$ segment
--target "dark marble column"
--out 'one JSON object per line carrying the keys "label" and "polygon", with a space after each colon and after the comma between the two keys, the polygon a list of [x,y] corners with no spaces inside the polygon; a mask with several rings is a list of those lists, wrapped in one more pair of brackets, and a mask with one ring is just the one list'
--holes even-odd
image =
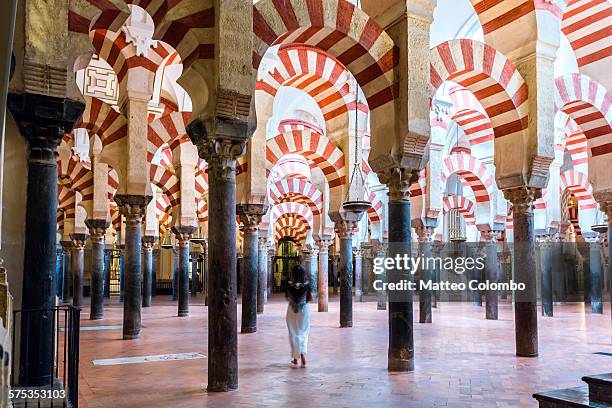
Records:
{"label": "dark marble column", "polygon": [[104,318],[104,298],[105,276],[105,258],[104,254],[105,248],[105,238],[106,230],[111,223],[106,220],[87,220],[86,223],[89,229],[92,247],[91,250],[91,274],[90,295],[91,299],[90,306],[90,320],[98,320]]}
{"label": "dark marble column", "polygon": [[363,300],[362,280],[363,258],[363,250],[360,248],[354,248],[353,251],[354,262],[355,288],[355,302],[362,302]]}
{"label": "dark marble column", "polygon": [[311,291],[313,298],[313,302],[319,301],[318,300],[318,248],[315,246],[310,249],[310,269],[306,271],[309,273],[311,285]]}
{"label": "dark marble column", "polygon": [[267,266],[268,288],[268,299],[272,294],[272,290],[274,286],[275,282],[274,275],[274,259],[276,251],[273,245],[268,245],[267,250]]}
{"label": "dark marble column", "polygon": [[154,262],[153,251],[153,247],[158,237],[149,235],[142,238],[143,254],[143,267],[142,265],[143,274],[142,307],[150,307],[152,302],[153,284],[154,286],[153,273],[153,266]]}
{"label": "dark marble column", "polygon": [[71,303],[72,295],[72,241],[62,241],[61,243],[63,250],[63,255],[62,276],[63,280],[62,285],[62,303]]}
{"label": "dark marble column", "polygon": [[84,258],[84,248],[89,235],[78,232],[77,234],[69,234],[73,242],[72,254],[73,292],[73,298],[72,305],[78,307],[83,307],[83,292]]}
{"label": "dark marble column", "polygon": [[321,239],[317,239],[316,243],[317,243],[319,252],[318,267],[318,312],[328,312],[328,289],[329,285],[328,281],[329,255],[329,247],[332,242],[330,238],[325,238]]}
{"label": "dark marble column", "polygon": [[178,244],[175,244],[172,249],[173,257],[173,264],[172,287],[172,301],[178,301],[179,271],[180,267],[179,262],[180,257]]}
{"label": "dark marble column", "polygon": [[[263,301],[264,305],[268,303],[269,283],[269,279],[267,271],[267,261],[266,257],[267,253],[267,236],[263,236],[258,238],[258,297],[259,297],[260,292],[263,296]],[[259,285],[260,281],[262,285]]]}
{"label": "dark marble column", "polygon": [[[377,310],[387,310],[387,295],[386,291],[382,290],[376,290],[377,300]],[[385,245],[379,242],[376,242],[373,249],[374,253],[374,258],[380,259],[384,259],[387,255],[387,249]],[[379,274],[375,274],[375,280],[379,280],[384,283],[386,280],[386,271],[383,271]]]}
{"label": "dark marble column", "polygon": [[[24,234],[24,263],[21,310],[49,310],[55,306],[56,283],[55,277],[56,257],[57,210],[58,202],[57,182],[58,178],[56,157],[58,145],[65,133],[71,132],[73,126],[83,112],[84,107],[82,103],[66,99],[34,94],[8,94],[7,106],[18,126],[21,134],[29,144],[28,160],[26,214]],[[27,319],[21,318],[19,385],[24,386],[38,386],[51,383],[55,350],[53,339],[55,329],[53,312],[48,311],[39,313],[31,313]]]}
{"label": "dark marble column", "polygon": [[542,316],[551,317],[553,316],[553,279],[551,257],[553,244],[549,236],[542,236],[539,243],[540,254],[541,278],[541,292]]}
{"label": "dark marble column", "polygon": [[[418,238],[419,248],[419,254],[424,260],[431,257],[432,236],[434,228],[431,226],[426,226],[422,224],[415,229]],[[430,290],[424,289],[419,291],[419,323],[432,323],[432,291]],[[426,266],[419,269],[422,283],[432,280],[432,271]]]}
{"label": "dark marble column", "polygon": [[[388,237],[389,241],[388,256],[394,258],[398,255],[402,257],[406,254],[411,257],[411,227],[410,194],[409,190],[410,180],[415,178],[407,169],[393,168],[378,176],[383,176],[381,181],[389,187],[388,217],[389,227]],[[412,293],[408,291],[395,291],[389,293],[389,331],[388,370],[394,372],[414,371],[413,311]],[[411,281],[412,277],[410,271],[390,269],[387,272],[387,280],[391,283],[397,283],[403,280]]]}
{"label": "dark marble column", "polygon": [[[484,267],[484,274],[485,280],[492,284],[496,284],[498,281],[498,273],[497,266],[498,262],[497,249],[497,239],[494,231],[487,230],[489,231],[481,231],[481,242],[483,246],[483,252],[485,264]],[[485,293],[485,317],[489,320],[498,320],[498,290],[487,290]]]}
{"label": "dark marble column", "polygon": [[146,212],[146,208],[151,199],[151,196],[125,195],[116,194],[115,200],[119,206],[124,217],[126,225],[125,230],[125,249],[123,253],[124,258],[123,263],[123,290],[124,296],[123,303],[124,307],[123,316],[123,340],[134,339],[140,337],[141,323],[142,289],[142,267],[141,260],[142,238],[142,222]]}
{"label": "dark marble column", "polygon": [[153,262],[152,285],[152,297],[154,297],[158,294],[156,292],[156,288],[157,276],[159,275],[160,269],[160,264],[161,250],[157,248],[156,248],[154,249],[153,250]]}
{"label": "dark marble column", "polygon": [[603,314],[603,278],[602,269],[601,250],[602,245],[600,237],[590,239],[589,244],[589,263],[591,278],[590,292],[591,302],[591,313]]}
{"label": "dark marble column", "polygon": [[241,333],[253,333],[257,331],[257,313],[262,313],[264,308],[264,299],[266,288],[266,282],[263,268],[260,269],[259,256],[259,244],[258,229],[262,217],[268,209],[262,204],[239,204],[236,209],[241,225],[240,227],[243,233],[243,263],[242,296],[242,310]]}
{"label": "dark marble column", "polygon": [[[600,204],[600,208],[606,213],[607,217],[607,222],[608,226],[607,231],[607,271],[609,280],[612,281],[612,201],[610,201]],[[612,309],[612,286],[610,289],[611,293],[610,300]],[[611,317],[612,319],[612,312]]]}
{"label": "dark marble column", "polygon": [[[188,131],[190,137],[198,149],[199,155],[208,162],[209,191],[208,195],[209,211],[208,241],[209,245],[208,310],[208,392],[219,392],[236,390],[238,386],[237,341],[237,308],[236,194],[236,159],[244,153],[247,130],[247,123],[238,119],[215,118],[213,127],[210,123],[197,120],[190,125]],[[232,109],[242,108],[240,95],[228,94],[239,105],[234,105]],[[249,103],[245,103],[246,109],[248,115]],[[209,133],[209,129],[214,129],[215,133]]]}
{"label": "dark marble column", "polygon": [[198,276],[197,272],[198,262],[199,253],[195,252],[191,251],[193,252],[190,252],[191,266],[191,295],[193,296],[197,296],[198,290]]}
{"label": "dark marble column", "polygon": [[110,298],[110,273],[112,258],[112,249],[105,249],[104,252],[105,259],[104,278],[104,297],[106,298]]}
{"label": "dark marble column", "polygon": [[178,317],[184,317],[189,316],[189,267],[190,245],[190,240],[196,228],[193,226],[176,226],[171,229],[175,235],[177,243],[175,247],[178,249],[178,291]]}
{"label": "dark marble column", "polygon": [[205,242],[200,245],[202,249],[201,254],[203,259],[202,263],[203,269],[202,274],[203,272],[203,283],[204,305],[208,307],[208,293],[209,283],[208,278],[209,280],[208,253],[208,244],[209,243]]}
{"label": "dark marble column", "polygon": [[357,221],[347,220],[334,220],[335,224],[335,231],[339,238],[339,256],[338,271],[340,279],[340,328],[353,327],[353,322],[352,303],[353,293],[352,289],[353,285],[352,240],[353,229],[357,226]]}
{"label": "dark marble column", "polygon": [[537,307],[536,292],[537,294],[534,219],[532,206],[540,191],[525,186],[503,191],[504,195],[513,205],[513,230],[514,242],[513,246],[514,264],[514,278],[516,282],[525,283],[525,291],[515,291],[515,329],[516,355],[520,357],[536,357],[538,353]]}
{"label": "dark marble column", "polygon": [[337,295],[338,293],[338,285],[339,281],[338,277],[339,273],[339,255],[337,254],[338,250],[334,246],[334,251],[332,256],[331,259],[331,263],[332,271],[331,269],[332,285],[332,291],[333,295]]}

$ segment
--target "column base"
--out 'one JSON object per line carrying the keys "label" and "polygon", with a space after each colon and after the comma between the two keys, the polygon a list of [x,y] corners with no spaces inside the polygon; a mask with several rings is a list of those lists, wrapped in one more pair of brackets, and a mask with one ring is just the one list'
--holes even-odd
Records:
{"label": "column base", "polygon": [[140,338],[140,333],[135,334],[129,333],[124,333],[123,336],[123,340],[131,340]]}
{"label": "column base", "polygon": [[229,392],[238,391],[239,387],[236,385],[218,385],[216,386],[209,386],[205,389],[208,393],[217,392]]}
{"label": "column base", "polygon": [[414,371],[415,366],[414,365],[414,358],[408,359],[393,358],[389,357],[388,360],[388,371],[393,372],[410,372]]}
{"label": "column base", "polygon": [[351,321],[347,321],[345,322],[340,322],[340,328],[346,328],[353,327],[353,322]]}
{"label": "column base", "polygon": [[486,315],[486,320],[498,320],[498,316],[496,315]]}
{"label": "column base", "polygon": [[147,308],[153,306],[149,303],[150,304],[143,304],[142,307],[145,308]]}
{"label": "column base", "polygon": [[318,312],[328,312],[328,307],[326,306],[320,306],[319,304],[318,308]]}
{"label": "column base", "polygon": [[97,314],[95,315],[90,315],[90,320],[102,320],[104,319],[104,315],[102,314]]}
{"label": "column base", "polygon": [[257,309],[256,314],[263,314],[264,312],[264,310],[258,310]]}
{"label": "column base", "polygon": [[253,327],[242,327],[241,329],[241,333],[247,334],[251,333],[255,333],[257,330],[256,326],[251,326]]}
{"label": "column base", "polygon": [[518,357],[524,357],[529,358],[538,357],[538,352],[533,353],[529,353],[519,352],[517,350],[516,355]]}
{"label": "column base", "polygon": [[603,302],[597,301],[592,301],[591,304],[591,312],[594,313],[599,314],[603,314]]}
{"label": "column base", "polygon": [[189,311],[178,311],[178,317],[188,317],[189,315]]}
{"label": "column base", "polygon": [[387,308],[386,309],[386,304],[378,304],[377,306],[377,310],[386,310]]}

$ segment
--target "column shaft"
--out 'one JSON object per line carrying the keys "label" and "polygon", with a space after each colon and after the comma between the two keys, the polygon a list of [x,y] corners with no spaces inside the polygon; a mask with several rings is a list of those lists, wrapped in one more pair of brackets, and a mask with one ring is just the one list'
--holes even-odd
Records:
{"label": "column shaft", "polygon": [[189,248],[189,239],[184,241],[180,241],[179,246],[178,295],[178,317],[185,317],[189,315]]}
{"label": "column shaft", "polygon": [[[485,247],[485,279],[489,281],[490,284],[494,284],[498,282],[498,274],[497,267],[498,263],[497,258],[497,244],[492,240],[494,242],[486,242]],[[486,307],[485,316],[487,320],[498,320],[498,290],[487,290],[485,294]]]}
{"label": "column shaft", "polygon": [[142,307],[150,307],[152,303],[153,283],[153,265],[154,261],[153,252],[153,244],[156,238],[152,236],[145,236],[143,239],[143,258],[142,256],[143,264],[142,266],[143,270],[143,279],[142,302]]}
{"label": "column shaft", "polygon": [[595,241],[596,242],[590,242],[589,247],[589,260],[591,279],[590,291],[591,303],[591,309],[592,313],[603,314],[603,298],[602,294],[603,282],[601,256],[600,252],[601,244]]}
{"label": "column shaft", "polygon": [[362,298],[363,294],[362,285],[363,254],[361,249],[359,249],[354,252],[355,261],[354,264],[355,286],[355,302],[362,302]]}
{"label": "column shaft", "polygon": [[73,283],[73,306],[79,307],[83,307],[83,288],[84,266],[84,247],[87,236],[83,234],[71,234],[74,244],[72,252],[72,261]]}
{"label": "column shaft", "polygon": [[263,276],[263,287],[264,304],[268,304],[269,284],[269,278],[267,270],[267,237],[261,237],[258,241],[258,276]]}
{"label": "column shaft", "polygon": [[340,237],[340,253],[339,264],[340,286],[340,327],[353,327],[352,312],[352,301],[353,291],[352,293],[353,279],[352,250],[352,239],[349,232],[345,235]]}
{"label": "column shaft", "polygon": [[[241,333],[253,333],[257,331],[257,314],[259,311],[260,304],[259,300],[260,296],[263,298],[263,291],[259,293],[260,285],[259,286],[260,275],[258,265],[258,233],[256,229],[252,229],[244,228],[243,243],[243,267],[242,292],[242,312]],[[263,299],[261,305],[263,312]]]}
{"label": "column shaft", "polygon": [[103,234],[101,237],[92,235],[91,262],[91,281],[90,290],[91,294],[90,317],[91,320],[104,319],[104,288],[105,284],[104,279],[105,262],[104,255],[105,244]]}
{"label": "column shaft", "polygon": [[[427,289],[419,290],[419,323],[432,323],[432,291]],[[419,243],[420,249],[423,259],[427,259],[431,257],[431,240],[425,237],[424,240]],[[421,281],[426,282],[432,280],[432,274],[430,269],[426,267],[422,267],[420,270],[421,276]]]}
{"label": "column shaft", "polygon": [[551,245],[554,245],[550,242],[546,242],[546,238],[540,243],[541,273],[541,292],[542,312],[542,316],[553,317],[553,282],[551,258]]}
{"label": "column shaft", "polygon": [[319,248],[318,271],[318,312],[328,312],[328,278],[329,256],[328,248],[329,246],[329,241],[318,241]]}
{"label": "column shaft", "polygon": [[63,277],[62,290],[62,302],[67,303],[71,301],[72,296],[71,292],[72,282],[72,241],[68,241],[62,244],[63,246],[63,258],[62,273]]}

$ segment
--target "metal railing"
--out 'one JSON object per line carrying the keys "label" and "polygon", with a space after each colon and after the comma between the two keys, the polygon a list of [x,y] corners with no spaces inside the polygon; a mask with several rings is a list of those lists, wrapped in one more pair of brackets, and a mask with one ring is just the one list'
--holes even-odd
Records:
{"label": "metal railing", "polygon": [[[31,393],[42,397],[30,398],[24,398],[24,393],[13,393],[13,401],[14,407],[71,407],[78,408],[79,337],[80,333],[80,313],[81,309],[70,305],[62,305],[51,309],[33,310],[17,310],[13,312],[13,339],[17,339],[14,332],[16,327],[20,329],[20,347],[26,347],[29,342],[26,337],[34,335],[31,328],[42,326],[40,322],[49,319],[53,335],[47,340],[52,344],[47,344],[54,353],[44,377],[49,377],[48,382],[35,388],[31,387],[26,388],[33,390],[38,389],[39,393]],[[16,341],[13,341],[13,366],[11,378],[11,384],[13,389],[17,390],[28,385],[27,370],[20,371],[19,363],[24,363],[14,356],[29,356],[28,350],[20,350],[20,354],[16,354]],[[55,396],[62,396],[59,398],[48,398],[49,390]],[[39,342],[43,342],[46,340],[41,338]]]}

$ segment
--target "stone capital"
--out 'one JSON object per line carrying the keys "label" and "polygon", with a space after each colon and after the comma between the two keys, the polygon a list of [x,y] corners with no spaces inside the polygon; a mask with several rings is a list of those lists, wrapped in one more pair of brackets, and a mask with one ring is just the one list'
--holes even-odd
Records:
{"label": "stone capital", "polygon": [[175,226],[171,228],[173,233],[174,233],[178,243],[179,247],[189,246],[191,238],[197,227],[191,226]]}
{"label": "stone capital", "polygon": [[263,251],[268,249],[268,240],[267,236],[260,236],[258,239],[258,250]]}
{"label": "stone capital", "polygon": [[104,243],[105,236],[107,228],[110,226],[110,222],[106,220],[94,219],[89,219],[85,221],[85,223],[89,230],[90,236],[92,242],[100,243]]}
{"label": "stone capital", "polygon": [[329,249],[329,247],[333,242],[333,240],[329,237],[317,237],[316,239],[315,237],[315,242],[318,247],[320,253],[328,253]]}
{"label": "stone capital", "polygon": [[612,221],[612,201],[607,201],[609,202],[602,202],[600,203],[600,207],[601,211],[605,213],[608,219],[608,223],[609,225]]}
{"label": "stone capital", "polygon": [[30,149],[30,162],[55,163],[57,147],[65,133],[71,132],[74,125],[81,116],[85,107],[83,103],[68,99],[29,93],[18,94],[10,93],[7,100],[7,106],[18,126],[21,134],[28,142]]}
{"label": "stone capital", "polygon": [[157,240],[158,237],[157,237],[153,235],[144,235],[142,238],[142,243],[143,249],[148,250],[152,250],[154,245]]}
{"label": "stone capital", "polygon": [[505,198],[512,203],[514,214],[525,213],[531,212],[534,201],[541,197],[541,189],[527,186],[522,186],[514,188],[503,190]]}
{"label": "stone capital", "polygon": [[351,220],[345,220],[344,219],[335,221],[335,226],[334,228],[336,233],[340,239],[350,239],[358,226],[358,222]]}
{"label": "stone capital", "polygon": [[418,171],[406,168],[395,167],[384,170],[379,173],[378,172],[379,180],[389,188],[389,201],[408,201],[410,198],[410,187],[412,183],[418,180]]}
{"label": "stone capital", "polygon": [[236,207],[236,211],[239,218],[241,224],[240,229],[246,233],[256,233],[262,220],[263,215],[267,212],[268,208],[267,204],[237,204]]}
{"label": "stone capital", "polygon": [[414,228],[417,235],[418,241],[420,243],[425,243],[432,242],[434,230],[434,227],[431,226],[421,225]]}
{"label": "stone capital", "polygon": [[364,254],[364,250],[361,248],[354,247],[352,253],[353,251],[353,256],[355,259],[362,258]]}
{"label": "stone capital", "polygon": [[86,242],[88,238],[88,234],[80,233],[69,234],[73,244],[73,248],[77,249],[78,250],[83,250],[86,244]]}
{"label": "stone capital", "polygon": [[68,254],[73,247],[73,242],[71,241],[61,240],[60,243],[64,252],[68,252]]}
{"label": "stone capital", "polygon": [[115,197],[115,201],[120,208],[121,213],[126,219],[126,225],[136,225],[141,223],[146,214],[147,206],[152,198],[151,196],[137,195],[121,195],[117,194]]}

